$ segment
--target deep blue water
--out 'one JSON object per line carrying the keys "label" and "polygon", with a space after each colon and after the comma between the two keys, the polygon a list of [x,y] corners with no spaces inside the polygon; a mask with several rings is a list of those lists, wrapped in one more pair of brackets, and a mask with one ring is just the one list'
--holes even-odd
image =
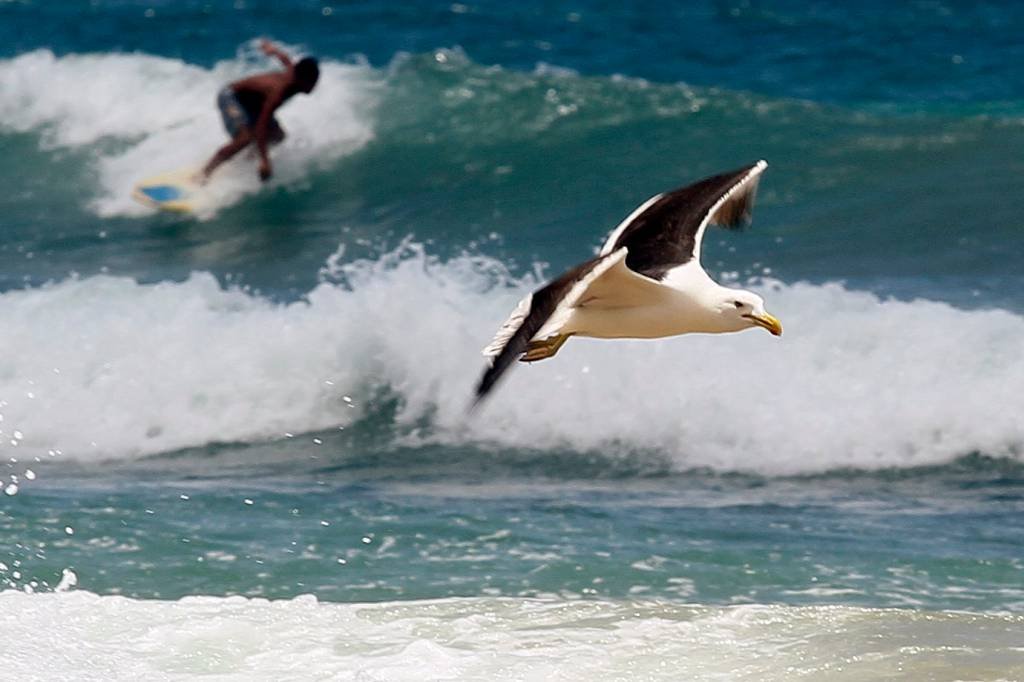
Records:
{"label": "deep blue water", "polygon": [[685,81],[696,85],[837,103],[872,102],[909,108],[1004,103],[1018,106],[1024,90],[1024,78],[1011,65],[1024,57],[1019,39],[1023,10],[1011,2],[921,1],[900,4],[776,1],[638,2],[620,6],[597,1],[500,3],[486,2],[341,3],[252,0],[240,2],[5,2],[1,35],[5,57],[45,46],[59,53],[120,51],[153,53],[208,65],[223,58],[252,36],[271,36],[337,59],[359,57],[383,67],[399,52],[422,54],[438,48],[460,46],[477,62],[530,71],[539,61],[573,69],[587,75],[621,74],[663,82]]}
{"label": "deep blue water", "polygon": [[[168,599],[190,594],[288,596],[311,592],[328,601],[394,600],[454,596],[648,597],[702,603],[830,603],[939,609],[1022,611],[1024,334],[1024,231],[1018,204],[1024,160],[1024,7],[1012,3],[646,2],[618,8],[601,2],[330,3],[249,1],[234,2],[0,2],[0,374],[0,452],[7,495],[0,495],[0,584],[44,590],[71,567],[87,591]],[[551,362],[519,370],[475,421],[464,413],[483,347],[521,293],[589,255],[611,228],[649,195],[762,158],[769,160],[751,230],[708,233],[704,263],[715,276],[756,286],[788,328],[779,342],[763,334],[622,344],[573,341]],[[202,219],[148,213],[127,196],[135,179],[208,156],[223,139],[212,101],[225,80],[269,66],[254,50],[259,35],[319,56],[325,69],[318,90],[281,110],[290,139],[275,154],[277,178],[260,190],[253,161],[243,156],[221,175],[233,191]]]}

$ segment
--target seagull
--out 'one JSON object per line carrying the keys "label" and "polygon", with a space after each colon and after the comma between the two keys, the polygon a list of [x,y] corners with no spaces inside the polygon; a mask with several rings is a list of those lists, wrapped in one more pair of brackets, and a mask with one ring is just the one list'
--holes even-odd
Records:
{"label": "seagull", "polygon": [[613,230],[597,255],[578,265],[522,299],[482,353],[489,362],[477,386],[473,406],[479,405],[515,360],[534,362],[554,356],[570,337],[617,338],[659,338],[691,333],[726,333],[759,326],[780,337],[783,325],[765,310],[763,299],[753,292],[721,286],[712,279],[700,265],[701,242],[709,223],[736,230],[749,222],[758,183],[767,163],[762,160],[743,168],[709,177],[687,186],[653,196],[638,207]]}

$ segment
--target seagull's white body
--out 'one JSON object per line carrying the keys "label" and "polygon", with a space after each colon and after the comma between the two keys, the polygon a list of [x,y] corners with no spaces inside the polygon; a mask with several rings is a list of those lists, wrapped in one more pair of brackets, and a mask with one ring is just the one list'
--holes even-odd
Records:
{"label": "seagull's white body", "polygon": [[543,329],[537,336],[541,338],[559,333],[598,338],[657,338],[692,333],[711,333],[728,331],[726,322],[710,305],[718,296],[720,287],[695,263],[682,266],[663,282],[657,282],[637,275],[627,268],[624,263],[627,252],[624,248],[615,265],[596,284],[614,293],[605,297],[597,296],[572,308],[570,316],[560,328]]}
{"label": "seagull's white body", "polygon": [[523,299],[483,352],[492,363],[477,389],[477,400],[482,399],[513,360],[534,361],[553,356],[567,339],[573,335],[601,338],[656,338],[692,333],[725,333],[760,325],[778,336],[781,332],[779,321],[765,312],[762,299],[751,292],[724,287],[713,281],[700,265],[700,246],[706,226],[713,223],[733,228],[749,218],[759,177],[768,164],[762,160],[746,168],[712,177],[668,193],[659,194],[644,202],[613,230],[598,255],[572,269]]}

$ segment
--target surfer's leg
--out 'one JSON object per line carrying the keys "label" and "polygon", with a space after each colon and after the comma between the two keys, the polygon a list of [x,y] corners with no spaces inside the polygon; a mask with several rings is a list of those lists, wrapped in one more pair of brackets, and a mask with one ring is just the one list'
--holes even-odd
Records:
{"label": "surfer's leg", "polygon": [[204,167],[202,171],[200,180],[205,182],[217,167],[218,167],[251,143],[252,138],[248,128],[243,128],[234,139],[220,148],[211,158]]}
{"label": "surfer's leg", "polygon": [[198,182],[205,182],[216,168],[231,158],[252,141],[248,119],[246,113],[239,103],[231,86],[226,86],[218,93],[217,106],[220,111],[225,128],[232,139],[215,153],[200,172]]}

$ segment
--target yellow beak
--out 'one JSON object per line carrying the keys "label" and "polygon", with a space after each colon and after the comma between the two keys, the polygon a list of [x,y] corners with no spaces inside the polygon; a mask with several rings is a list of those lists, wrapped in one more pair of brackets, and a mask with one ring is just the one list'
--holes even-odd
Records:
{"label": "yellow beak", "polygon": [[782,325],[780,321],[772,315],[766,313],[762,315],[751,314],[746,316],[753,321],[756,325],[764,328],[772,334],[776,336],[781,336],[783,331]]}

